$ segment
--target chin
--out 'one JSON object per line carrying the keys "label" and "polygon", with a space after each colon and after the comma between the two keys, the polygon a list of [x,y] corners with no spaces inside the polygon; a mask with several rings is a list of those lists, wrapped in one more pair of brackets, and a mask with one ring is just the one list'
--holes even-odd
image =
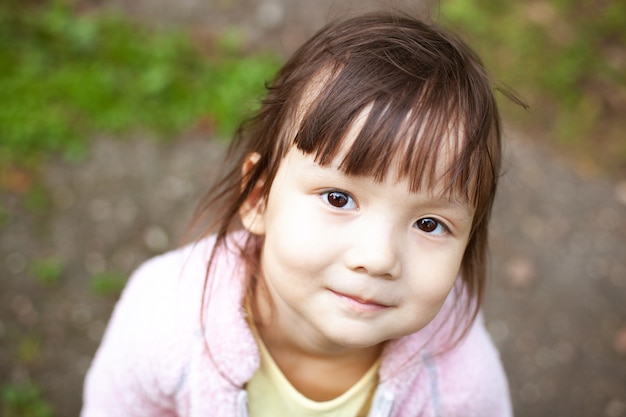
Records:
{"label": "chin", "polygon": [[[351,334],[347,331],[335,337],[330,337],[329,340],[333,341],[334,344],[341,347],[349,349],[366,349],[375,347],[380,345],[389,339],[376,338],[372,338],[371,334],[360,337],[353,332]],[[346,336],[350,334],[350,337],[346,337]]]}

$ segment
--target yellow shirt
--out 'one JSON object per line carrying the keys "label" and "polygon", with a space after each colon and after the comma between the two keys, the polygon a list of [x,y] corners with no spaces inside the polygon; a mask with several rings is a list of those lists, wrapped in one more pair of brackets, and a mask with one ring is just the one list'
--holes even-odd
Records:
{"label": "yellow shirt", "polygon": [[249,412],[250,417],[355,417],[366,416],[369,409],[370,401],[378,381],[379,359],[356,384],[340,396],[332,400],[319,402],[311,400],[304,396],[293,387],[276,364],[255,329],[251,326],[259,347],[261,355],[261,365],[247,385]]}

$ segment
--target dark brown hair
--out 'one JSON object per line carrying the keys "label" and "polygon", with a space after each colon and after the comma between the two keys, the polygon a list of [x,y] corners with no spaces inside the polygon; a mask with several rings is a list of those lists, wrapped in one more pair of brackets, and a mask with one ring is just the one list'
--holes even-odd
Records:
{"label": "dark brown hair", "polygon": [[[239,227],[239,210],[262,180],[262,198],[266,198],[282,159],[292,145],[314,156],[321,165],[329,164],[339,152],[344,138],[355,120],[367,110],[367,118],[358,136],[345,153],[340,167],[347,175],[368,176],[381,181],[394,167],[401,177],[408,179],[412,190],[433,186],[441,178],[446,185],[448,195],[466,199],[475,210],[471,234],[461,266],[461,275],[470,303],[466,306],[474,317],[480,304],[486,277],[487,227],[500,170],[501,148],[500,120],[489,79],[478,57],[458,38],[437,26],[401,14],[377,12],[335,21],[325,27],[301,47],[276,75],[256,116],[241,126],[229,151],[230,167],[200,205],[193,221],[196,239],[217,233],[216,249],[226,244],[228,234]],[[251,234],[239,250],[249,272],[249,288],[254,289],[259,269],[258,260],[262,239]],[[448,167],[442,177],[436,168],[443,149],[450,146],[452,150]],[[261,157],[244,178],[241,173],[243,164],[252,152]]]}

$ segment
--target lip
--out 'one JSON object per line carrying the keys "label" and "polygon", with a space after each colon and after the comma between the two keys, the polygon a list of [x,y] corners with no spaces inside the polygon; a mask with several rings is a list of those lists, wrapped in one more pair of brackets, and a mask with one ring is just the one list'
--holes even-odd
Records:
{"label": "lip", "polygon": [[374,300],[366,299],[357,296],[341,293],[336,291],[330,290],[337,298],[350,308],[359,312],[368,313],[372,313],[382,311],[391,308],[391,306],[378,302]]}

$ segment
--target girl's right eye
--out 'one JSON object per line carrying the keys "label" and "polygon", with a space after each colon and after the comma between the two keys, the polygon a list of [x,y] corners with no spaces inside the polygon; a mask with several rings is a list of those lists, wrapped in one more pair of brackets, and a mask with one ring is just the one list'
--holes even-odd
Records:
{"label": "girl's right eye", "polygon": [[321,194],[322,197],[327,203],[336,208],[347,209],[356,209],[356,204],[353,198],[347,193],[340,191],[329,191]]}

